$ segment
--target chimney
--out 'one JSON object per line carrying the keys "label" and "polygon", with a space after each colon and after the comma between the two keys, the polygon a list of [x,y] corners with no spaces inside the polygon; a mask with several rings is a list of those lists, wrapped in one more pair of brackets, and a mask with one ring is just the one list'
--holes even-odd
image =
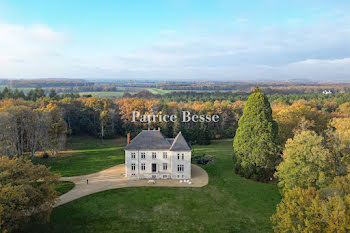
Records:
{"label": "chimney", "polygon": [[158,131],[160,132],[160,127],[158,127]]}
{"label": "chimney", "polygon": [[127,136],[127,145],[131,144],[130,143],[130,133],[128,133]]}

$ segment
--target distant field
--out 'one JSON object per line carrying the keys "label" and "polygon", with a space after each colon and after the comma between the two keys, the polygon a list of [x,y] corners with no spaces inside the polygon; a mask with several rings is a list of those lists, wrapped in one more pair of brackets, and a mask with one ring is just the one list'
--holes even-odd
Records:
{"label": "distant field", "polygon": [[154,94],[160,94],[162,95],[167,93],[176,92],[191,92],[189,91],[196,92],[217,92],[215,91],[226,92],[230,91],[233,92],[238,92],[235,90],[166,90],[154,88],[144,88],[150,91]]}
{"label": "distant field", "polygon": [[[20,92],[21,90],[25,93],[27,93],[31,90],[35,88],[17,88]],[[10,87],[7,85],[0,85],[0,91],[1,91],[6,87]]]}
{"label": "distant field", "polygon": [[[173,92],[187,92],[191,91],[198,92],[216,92],[213,90],[166,90],[155,88],[143,88],[121,87],[117,87],[115,88],[119,91],[101,91],[81,92],[76,92],[78,93],[82,96],[83,95],[91,95],[95,97],[104,98],[119,98],[123,96],[124,92],[127,92],[131,94],[135,94],[140,91],[143,90],[147,90],[154,94],[158,94],[162,95]],[[16,89],[21,90],[25,93],[26,93],[35,88],[29,87],[25,87],[27,88],[18,88]],[[0,85],[0,91],[1,91],[6,87],[8,87],[8,85]],[[49,87],[45,87],[44,90],[48,90],[51,88]],[[220,91],[228,91],[226,90],[217,90]],[[60,93],[58,94],[62,94],[64,93]],[[231,91],[234,92],[236,91]]]}
{"label": "distant field", "polygon": [[95,97],[103,98],[112,97],[119,98],[123,96],[124,92],[77,92],[81,95],[79,96],[87,95],[91,95]]}
{"label": "distant field", "polygon": [[[140,90],[147,90],[153,93],[154,94],[158,94],[162,95],[173,92],[187,92],[191,91],[198,92],[214,92],[216,91],[227,92],[227,90],[183,90],[166,90],[154,88],[140,88]],[[104,98],[112,97],[117,98],[119,98],[123,96],[124,92],[113,92],[104,91],[100,92],[78,92],[81,96],[84,95],[89,95],[89,94],[95,97]],[[138,92],[126,91],[127,92],[131,94],[135,94]],[[123,87],[118,87],[118,90],[123,90]],[[236,91],[231,91],[234,92]]]}
{"label": "distant field", "polygon": [[165,90],[154,88],[144,88],[147,90],[153,93],[154,94],[160,94],[162,95],[173,91],[169,90]]}

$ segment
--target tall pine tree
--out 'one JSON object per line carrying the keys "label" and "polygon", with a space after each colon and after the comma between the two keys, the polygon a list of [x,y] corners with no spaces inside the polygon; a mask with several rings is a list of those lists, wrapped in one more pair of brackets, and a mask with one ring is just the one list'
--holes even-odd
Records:
{"label": "tall pine tree", "polygon": [[247,178],[251,178],[262,181],[266,181],[273,176],[274,171],[278,157],[277,142],[278,128],[277,124],[272,117],[272,110],[269,101],[265,94],[261,93],[257,86],[253,94],[248,99],[245,106],[243,116],[239,119],[238,128],[234,140],[233,147],[234,145],[234,160],[236,173],[237,173]]}

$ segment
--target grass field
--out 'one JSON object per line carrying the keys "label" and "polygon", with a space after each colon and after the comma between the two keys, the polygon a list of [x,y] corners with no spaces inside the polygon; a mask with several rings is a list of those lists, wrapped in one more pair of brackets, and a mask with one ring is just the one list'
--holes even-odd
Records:
{"label": "grass field", "polygon": [[[22,90],[25,94],[29,92],[31,90],[36,88],[32,88],[28,87],[29,88],[25,87],[27,88],[17,88],[20,92]],[[1,91],[6,87],[10,88],[9,87],[8,85],[0,85],[0,91]],[[13,90],[16,88],[12,88]]]}
{"label": "grass field", "polygon": [[[109,190],[87,196],[54,209],[50,223],[42,225],[33,225],[25,232],[72,232],[76,233],[81,232],[211,232],[272,232],[271,225],[269,219],[281,199],[275,183],[266,184],[246,180],[234,174],[232,162],[232,140],[219,140],[207,146],[193,146],[196,154],[208,153],[214,156],[215,162],[202,166],[209,173],[209,184],[202,188],[170,188],[144,187]],[[75,139],[70,142],[72,150],[66,153],[70,156],[48,163],[54,171],[61,172],[65,175],[84,174],[103,169],[123,162],[122,140],[106,140],[102,146],[96,140],[86,139]],[[70,157],[71,163],[65,162]]]}
{"label": "grass field", "polygon": [[123,148],[124,148],[126,139],[122,138],[109,140],[104,140],[102,143],[101,140],[88,137],[85,138],[78,137],[68,140],[67,150],[60,153],[56,159],[48,160],[37,159],[33,162],[44,164],[52,169],[52,171],[60,173],[63,176],[73,176],[94,173],[124,162]]}
{"label": "grass field", "polygon": [[100,98],[110,98],[114,97],[115,98],[119,98],[123,96],[124,92],[108,92],[104,91],[106,92],[79,92],[80,97],[81,96],[85,95],[89,95]]}
{"label": "grass field", "polygon": [[154,88],[144,88],[147,90],[153,93],[154,94],[158,94],[162,95],[170,92],[172,91],[160,89]]}
{"label": "grass field", "polygon": [[[100,92],[79,92],[80,95],[91,95],[95,97],[104,98],[112,97],[117,98],[119,98],[123,96],[124,92],[120,91],[121,92],[111,92],[104,91]],[[162,95],[173,92],[186,92],[190,91],[199,92],[215,92],[216,90],[215,91],[211,90],[166,90],[155,88],[140,88],[140,90],[142,89],[147,90],[153,93],[154,94],[158,94]],[[217,91],[227,92],[227,90],[219,90]],[[131,92],[129,91],[130,94],[136,94],[136,92]],[[118,87],[121,88],[123,87]],[[234,92],[236,91],[231,91]]]}
{"label": "grass field", "polygon": [[54,186],[54,188],[59,194],[60,195],[61,195],[69,191],[73,188],[74,188],[75,184],[73,182],[67,181],[59,181],[59,183],[58,184]]}

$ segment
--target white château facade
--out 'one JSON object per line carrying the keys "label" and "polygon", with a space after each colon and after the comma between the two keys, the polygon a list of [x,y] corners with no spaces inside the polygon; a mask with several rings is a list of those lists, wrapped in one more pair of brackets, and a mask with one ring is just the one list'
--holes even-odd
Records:
{"label": "white ch\u00e2teau facade", "polygon": [[126,176],[130,179],[177,179],[191,179],[191,148],[186,141],[181,133],[181,132],[174,138],[166,138],[161,134],[160,129],[156,130],[144,130],[140,133],[130,142],[130,137],[128,133],[128,143],[125,149],[125,164]]}

